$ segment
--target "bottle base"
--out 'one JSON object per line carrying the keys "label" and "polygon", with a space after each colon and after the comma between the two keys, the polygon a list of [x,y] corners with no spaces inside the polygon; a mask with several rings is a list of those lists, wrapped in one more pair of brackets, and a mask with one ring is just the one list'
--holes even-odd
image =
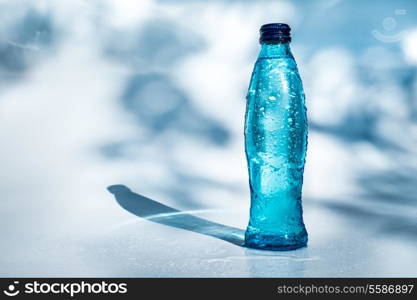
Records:
{"label": "bottle base", "polygon": [[249,248],[264,250],[281,251],[288,251],[297,249],[302,248],[307,246],[307,235],[304,233],[292,236],[273,235],[269,235],[257,233],[250,233],[247,231],[245,235],[245,241],[243,246]]}

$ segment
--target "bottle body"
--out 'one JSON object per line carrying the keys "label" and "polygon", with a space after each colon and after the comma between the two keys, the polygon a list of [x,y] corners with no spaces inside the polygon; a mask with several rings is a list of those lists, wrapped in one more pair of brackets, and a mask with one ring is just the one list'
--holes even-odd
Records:
{"label": "bottle body", "polygon": [[254,68],[247,97],[247,102],[245,120],[245,149],[248,166],[251,201],[250,218],[245,237],[245,245],[249,247],[274,250],[291,250],[306,246],[307,242],[307,233],[303,222],[301,197],[304,167],[307,147],[307,122],[305,100],[301,79],[298,71],[288,43],[262,44],[261,51]]}

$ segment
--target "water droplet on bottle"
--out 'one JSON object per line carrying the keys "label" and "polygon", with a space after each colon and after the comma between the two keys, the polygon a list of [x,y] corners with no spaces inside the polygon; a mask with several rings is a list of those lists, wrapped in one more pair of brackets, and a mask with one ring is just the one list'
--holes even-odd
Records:
{"label": "water droplet on bottle", "polygon": [[274,96],[269,96],[268,99],[272,101],[276,100],[276,97]]}

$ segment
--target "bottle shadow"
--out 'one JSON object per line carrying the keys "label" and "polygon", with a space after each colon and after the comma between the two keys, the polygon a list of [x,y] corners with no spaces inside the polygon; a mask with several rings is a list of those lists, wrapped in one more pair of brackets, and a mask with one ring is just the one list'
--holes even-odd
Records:
{"label": "bottle shadow", "polygon": [[165,205],[139,194],[133,192],[127,187],[123,185],[114,185],[107,187],[107,190],[114,195],[116,200],[121,207],[133,214],[137,216],[148,220],[157,223],[198,233],[223,240],[238,246],[244,246],[244,231],[240,229],[210,221],[193,215],[189,213],[181,211]]}

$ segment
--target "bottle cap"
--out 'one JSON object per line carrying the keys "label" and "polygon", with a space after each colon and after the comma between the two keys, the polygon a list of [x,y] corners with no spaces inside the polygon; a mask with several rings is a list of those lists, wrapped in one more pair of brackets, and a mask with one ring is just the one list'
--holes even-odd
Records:
{"label": "bottle cap", "polygon": [[290,33],[291,29],[289,25],[282,23],[269,23],[271,24],[266,24],[261,26],[260,31],[260,37],[259,42],[262,43],[272,44],[277,43],[286,43],[291,41],[291,37]]}

